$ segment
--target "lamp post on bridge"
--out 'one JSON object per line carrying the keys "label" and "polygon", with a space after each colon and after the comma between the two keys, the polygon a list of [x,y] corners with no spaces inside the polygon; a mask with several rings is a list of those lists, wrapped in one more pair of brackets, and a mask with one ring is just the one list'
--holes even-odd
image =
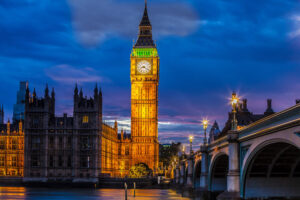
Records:
{"label": "lamp post on bridge", "polygon": [[193,151],[192,150],[192,146],[193,138],[195,138],[191,135],[190,137],[189,135],[190,148],[190,155],[192,155]]}
{"label": "lamp post on bridge", "polygon": [[209,120],[205,119],[203,119],[202,122],[203,127],[204,131],[204,137],[203,144],[206,145],[207,143],[207,135],[206,131],[209,123]]}
{"label": "lamp post on bridge", "polygon": [[228,131],[227,135],[229,158],[229,162],[227,178],[227,190],[219,195],[219,196],[216,198],[221,200],[226,199],[226,200],[233,199],[235,200],[240,199],[240,176],[239,159],[240,161],[239,154],[239,140],[238,142],[239,134],[238,130],[237,111],[237,107],[239,104],[239,98],[235,92],[233,92],[232,95],[230,103],[231,103],[232,109],[232,113],[231,130]]}
{"label": "lamp post on bridge", "polygon": [[236,129],[237,131],[237,120],[236,116],[237,110],[237,106],[239,102],[239,98],[235,92],[234,93],[233,91],[231,100],[232,110],[233,117],[232,121],[232,125],[231,130],[235,131]]}

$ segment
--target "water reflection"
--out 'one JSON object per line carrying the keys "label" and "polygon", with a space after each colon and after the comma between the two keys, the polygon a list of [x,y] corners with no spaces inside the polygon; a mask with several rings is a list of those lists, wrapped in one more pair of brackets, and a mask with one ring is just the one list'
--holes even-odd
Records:
{"label": "water reflection", "polygon": [[[98,190],[90,189],[80,189],[76,188],[72,189],[68,188],[68,189],[31,188],[19,187],[0,187],[0,199],[11,200],[65,200],[109,200],[120,200],[125,199],[125,194],[124,190],[118,189],[96,189]],[[133,190],[128,190],[128,200],[132,199],[139,200],[152,200],[157,199],[168,200],[176,200],[180,199],[185,200],[191,200],[187,197],[183,197],[175,191],[173,190],[146,189],[145,189],[137,189],[135,198],[133,197],[134,193]]]}

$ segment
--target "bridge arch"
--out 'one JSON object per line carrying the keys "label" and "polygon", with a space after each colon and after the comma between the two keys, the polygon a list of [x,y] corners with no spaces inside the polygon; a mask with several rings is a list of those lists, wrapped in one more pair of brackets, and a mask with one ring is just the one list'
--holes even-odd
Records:
{"label": "bridge arch", "polygon": [[195,163],[194,167],[193,178],[194,184],[194,188],[198,188],[200,187],[200,183],[201,169],[201,160],[199,160]]}
{"label": "bridge arch", "polygon": [[241,182],[241,193],[244,198],[267,197],[289,197],[300,196],[300,192],[298,190],[300,187],[300,147],[293,142],[287,139],[275,138],[260,143],[251,148],[251,151],[248,152],[243,162]]}
{"label": "bridge arch", "polygon": [[209,172],[209,184],[208,182],[209,191],[215,192],[219,192],[224,191],[227,189],[227,176],[228,172],[229,158],[227,154],[223,152],[221,152],[214,156],[210,165]]}

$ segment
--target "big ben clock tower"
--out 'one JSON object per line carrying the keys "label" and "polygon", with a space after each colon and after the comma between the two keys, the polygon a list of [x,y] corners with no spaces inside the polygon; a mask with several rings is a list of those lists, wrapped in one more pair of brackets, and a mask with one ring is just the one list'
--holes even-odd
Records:
{"label": "big ben clock tower", "polygon": [[158,166],[159,147],[158,142],[158,94],[159,72],[159,58],[155,44],[152,38],[152,27],[148,16],[147,7],[147,2],[145,2],[145,8],[143,16],[139,26],[139,33],[138,38],[132,50],[131,57],[131,67],[130,71],[131,81],[131,126],[132,148],[132,165],[143,163],[147,164],[149,168],[155,171]]}

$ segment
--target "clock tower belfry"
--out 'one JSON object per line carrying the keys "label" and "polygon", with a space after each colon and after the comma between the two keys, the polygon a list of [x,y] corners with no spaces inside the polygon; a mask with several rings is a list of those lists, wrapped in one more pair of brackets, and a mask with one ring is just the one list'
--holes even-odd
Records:
{"label": "clock tower belfry", "polygon": [[132,149],[132,165],[144,163],[155,172],[158,167],[159,146],[158,139],[158,94],[159,72],[159,58],[155,43],[152,38],[152,27],[148,15],[147,6],[147,2],[145,2],[145,7],[143,16],[139,26],[139,33],[138,38],[132,50],[131,57],[131,66],[130,70],[131,84],[131,127]]}

